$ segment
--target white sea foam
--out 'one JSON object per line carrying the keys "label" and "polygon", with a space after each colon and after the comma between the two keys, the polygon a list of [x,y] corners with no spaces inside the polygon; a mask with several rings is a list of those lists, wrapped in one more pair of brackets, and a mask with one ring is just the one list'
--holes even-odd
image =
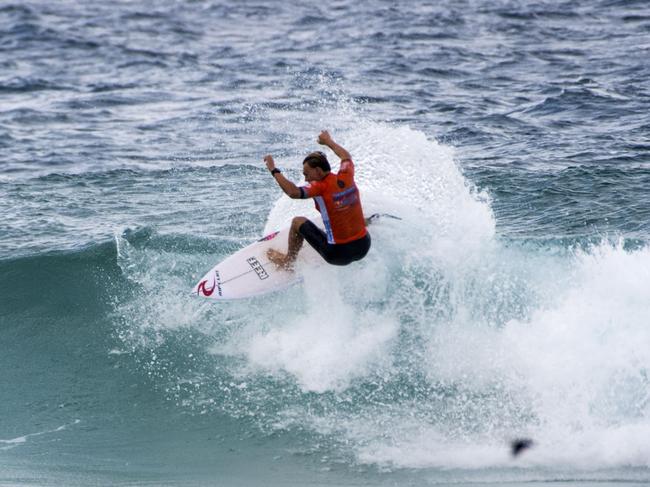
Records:
{"label": "white sea foam", "polygon": [[25,435],[10,439],[6,440],[0,439],[0,445],[6,445],[4,446],[0,446],[0,450],[8,450],[27,443],[30,438],[32,438],[59,432],[65,430],[69,427],[80,423],[82,421],[77,418],[74,422],[67,424],[62,425],[54,429],[46,430],[34,433],[25,434]]}
{"label": "white sea foam", "polygon": [[[336,137],[355,157],[357,182],[361,192],[366,215],[377,212],[396,214],[402,221],[386,220],[372,227],[373,249],[365,260],[343,269],[324,266],[307,272],[304,284],[306,307],[302,314],[282,316],[277,325],[252,337],[247,354],[250,362],[271,370],[282,370],[293,375],[306,390],[323,391],[344,388],[353,378],[363,376],[380,362],[385,366],[390,362],[390,347],[399,329],[399,318],[393,313],[373,311],[373,304],[390,302],[400,284],[391,279],[399,270],[404,255],[416,259],[465,259],[494,235],[494,222],[488,205],[472,194],[453,159],[453,149],[426,138],[421,132],[404,127],[397,128],[381,124],[365,123]],[[313,203],[281,197],[273,206],[264,233],[288,224],[294,215],[314,215]]]}
{"label": "white sea foam", "polygon": [[[458,398],[446,404],[446,411],[432,411],[425,403],[404,411],[373,412],[371,421],[364,412],[354,415],[336,413],[324,418],[304,417],[317,431],[334,433],[329,425],[336,424],[336,432],[358,446],[355,451],[359,462],[405,467],[479,468],[511,465],[507,441],[518,435],[533,436],[537,445],[519,460],[519,465],[595,468],[627,465],[650,466],[650,382],[647,375],[650,368],[650,250],[627,251],[620,245],[605,244],[589,252],[547,253],[503,246],[494,239],[494,221],[486,197],[474,194],[453,162],[453,150],[428,139],[422,133],[406,128],[364,123],[341,136],[357,162],[357,177],[368,213],[378,211],[400,214],[405,220],[386,229],[378,224],[370,258],[381,279],[358,276],[359,281],[386,294],[380,299],[390,311],[377,320],[371,312],[340,297],[345,290],[341,271],[319,274],[323,288],[312,296],[300,320],[257,336],[250,342],[249,360],[268,369],[289,372],[307,390],[321,391],[346,387],[350,379],[368,374],[380,366],[390,370],[392,357],[415,352],[396,343],[399,330],[408,325],[425,347],[417,366],[430,382],[457,388]],[[266,228],[284,223],[297,213],[300,204],[281,197],[272,211]],[[390,281],[400,275],[399,286]]]}
{"label": "white sea foam", "polygon": [[[532,436],[536,446],[516,461],[519,466],[563,466],[585,468],[650,465],[650,388],[647,374],[650,367],[650,292],[650,250],[604,244],[594,250],[553,252],[503,243],[495,238],[495,223],[487,196],[475,193],[455,164],[453,150],[412,129],[362,121],[334,136],[353,153],[366,213],[392,213],[403,220],[382,219],[370,228],[374,246],[364,260],[342,268],[326,266],[304,269],[304,284],[286,292],[256,300],[220,306],[218,315],[179,296],[174,290],[183,288],[182,269],[169,270],[169,259],[119,240],[119,260],[124,272],[145,288],[145,295],[123,311],[134,309],[141,326],[159,329],[193,327],[210,334],[213,326],[236,325],[212,348],[216,354],[239,357],[245,363],[238,372],[244,376],[261,372],[282,381],[288,377],[305,393],[355,394],[357,383],[371,384],[379,376],[400,393],[343,410],[334,407],[320,415],[303,409],[300,401],[288,403],[286,420],[341,440],[360,462],[400,468],[467,468],[506,467],[514,462],[508,455],[508,440],[520,436]],[[269,214],[264,233],[287,225],[294,215],[315,215],[312,203],[280,197]],[[151,272],[167,276],[163,304],[157,278],[147,277]],[[426,382],[400,389],[402,377]],[[413,387],[432,392],[409,396]],[[176,255],[172,263],[184,266]]]}
{"label": "white sea foam", "polygon": [[[361,421],[349,430],[360,446],[357,452],[360,461],[402,467],[447,467],[478,468],[508,465],[512,460],[507,458],[507,440],[520,435],[534,437],[535,447],[520,459],[517,465],[593,469],[624,466],[650,466],[650,381],[646,372],[650,369],[650,294],[646,285],[650,280],[650,250],[625,251],[620,245],[604,245],[589,252],[577,252],[560,260],[562,267],[557,266],[557,258],[548,258],[556,273],[552,279],[546,274],[530,275],[532,279],[544,277],[547,281],[536,284],[543,298],[527,317],[510,320],[497,327],[476,326],[476,322],[465,322],[463,313],[430,333],[428,337],[429,359],[425,369],[430,381],[453,385],[464,399],[448,404],[454,424],[430,419],[437,416],[424,405],[415,411],[392,414],[390,424],[381,437],[375,434],[376,422]],[[541,292],[545,285],[554,290],[554,294]],[[557,281],[562,283],[563,289],[557,292]]]}
{"label": "white sea foam", "polygon": [[540,437],[540,457],[555,462],[567,461],[588,465],[617,465],[623,463],[646,466],[650,465],[650,385],[650,326],[650,250],[626,251],[620,246],[603,245],[590,253],[579,252],[574,259],[573,282],[553,305],[536,310],[526,322],[514,320],[508,323],[501,333],[502,351],[508,354],[519,375],[518,380],[530,397],[533,409],[540,423],[537,432]]}

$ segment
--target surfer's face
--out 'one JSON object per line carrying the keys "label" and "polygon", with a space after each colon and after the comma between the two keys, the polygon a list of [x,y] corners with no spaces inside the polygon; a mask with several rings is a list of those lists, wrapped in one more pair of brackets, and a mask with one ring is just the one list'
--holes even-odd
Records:
{"label": "surfer's face", "polygon": [[305,163],[303,165],[303,174],[306,182],[318,181],[324,178],[324,173],[322,169],[318,167],[312,168],[309,164]]}

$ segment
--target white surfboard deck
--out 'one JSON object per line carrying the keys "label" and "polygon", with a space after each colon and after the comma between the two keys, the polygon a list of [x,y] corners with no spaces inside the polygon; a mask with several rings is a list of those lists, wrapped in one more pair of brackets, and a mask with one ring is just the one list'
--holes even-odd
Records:
{"label": "white surfboard deck", "polygon": [[[326,264],[323,259],[306,241],[302,246],[292,271],[281,268],[270,262],[266,254],[268,250],[272,248],[286,254],[288,243],[289,227],[280,231],[272,233],[238,251],[215,266],[194,286],[191,294],[215,300],[232,300],[249,298],[279,291],[285,289],[302,281],[302,271]],[[368,224],[382,218],[401,220],[401,218],[387,214],[374,214],[367,219]],[[322,229],[324,224],[319,216],[309,219]]]}
{"label": "white surfboard deck", "polygon": [[[282,290],[303,280],[300,271],[305,265],[323,263],[322,257],[307,243],[304,243],[298,255],[293,271],[280,268],[270,261],[266,255],[268,250],[272,248],[284,253],[287,252],[289,228],[272,233],[238,251],[213,267],[193,288],[192,294],[215,300],[232,300],[249,298]],[[313,217],[313,222],[322,228],[322,220]]]}

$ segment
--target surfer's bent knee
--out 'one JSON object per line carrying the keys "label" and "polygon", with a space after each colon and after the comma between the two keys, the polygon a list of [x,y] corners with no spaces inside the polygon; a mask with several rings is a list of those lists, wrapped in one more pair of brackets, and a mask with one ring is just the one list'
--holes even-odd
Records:
{"label": "surfer's bent knee", "polygon": [[298,216],[299,217],[294,217],[292,221],[292,228],[297,231],[299,227],[308,220],[306,217]]}

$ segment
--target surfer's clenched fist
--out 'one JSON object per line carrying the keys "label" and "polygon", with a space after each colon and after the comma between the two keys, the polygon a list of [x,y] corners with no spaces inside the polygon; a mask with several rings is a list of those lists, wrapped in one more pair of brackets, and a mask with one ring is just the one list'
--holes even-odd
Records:
{"label": "surfer's clenched fist", "polygon": [[317,141],[320,145],[324,145],[328,146],[332,142],[332,138],[327,130],[323,130],[319,135]]}
{"label": "surfer's clenched fist", "polygon": [[266,164],[267,169],[271,172],[274,168],[275,170],[275,163],[273,158],[272,155],[265,155],[263,159]]}

